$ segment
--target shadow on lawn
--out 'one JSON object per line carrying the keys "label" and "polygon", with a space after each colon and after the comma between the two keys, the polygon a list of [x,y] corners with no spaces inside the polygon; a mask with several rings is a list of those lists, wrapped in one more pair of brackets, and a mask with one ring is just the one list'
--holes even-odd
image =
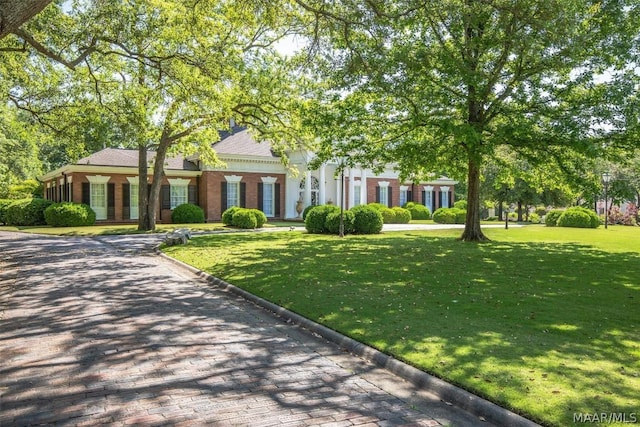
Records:
{"label": "shadow on lawn", "polygon": [[195,246],[223,245],[238,253],[220,265],[212,266],[209,272],[270,300],[385,351],[507,406],[520,407],[525,400],[540,420],[561,425],[573,422],[573,412],[635,412],[638,406],[640,335],[638,327],[640,320],[640,254],[629,252],[612,254],[580,244],[515,243],[499,242],[477,245],[412,233],[380,236],[376,238],[350,236],[342,240],[332,237],[306,238],[292,232],[288,237],[263,235],[257,236],[211,236],[193,241]]}
{"label": "shadow on lawn", "polygon": [[321,422],[324,415],[396,420],[412,415],[400,402],[334,364],[280,331],[280,325],[267,315],[244,302],[191,283],[160,268],[151,259],[127,257],[95,240],[10,236],[0,234],[2,270],[0,274],[0,314],[4,313],[0,327],[0,348],[4,357],[0,368],[0,426],[50,423],[101,423],[122,422],[147,425],[174,424],[182,420],[196,419],[202,423],[253,424],[274,416],[281,423],[315,417]]}

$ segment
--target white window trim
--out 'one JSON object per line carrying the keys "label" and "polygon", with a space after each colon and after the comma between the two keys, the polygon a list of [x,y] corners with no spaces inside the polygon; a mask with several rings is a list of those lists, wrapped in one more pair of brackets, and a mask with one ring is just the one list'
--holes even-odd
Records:
{"label": "white window trim", "polygon": [[184,203],[188,203],[188,186],[190,182],[190,179],[178,178],[171,179],[167,179],[170,184],[170,196],[171,202],[170,200],[171,205],[170,207],[173,211],[181,203],[175,204],[173,202],[173,197],[171,197],[171,188],[175,189],[179,188],[183,189],[184,193]]}
{"label": "white window trim", "polygon": [[233,175],[229,176],[227,176],[225,175],[224,177],[228,184],[229,183],[240,183],[242,179],[242,176]]}
{"label": "white window trim", "polygon": [[277,177],[272,177],[269,176],[265,177],[261,177],[262,182],[265,184],[275,184],[277,181]]}
{"label": "white window trim", "polygon": [[[380,188],[380,198],[379,203],[385,206],[389,206],[389,195],[388,190],[390,182],[386,181],[381,181],[377,184]],[[383,198],[383,193],[382,189],[385,188],[384,193],[384,201]]]}
{"label": "white window trim", "polygon": [[448,186],[441,186],[440,188],[441,192],[448,192],[450,191],[450,187]]}
{"label": "white window trim", "polygon": [[86,176],[87,179],[90,183],[95,184],[106,184],[110,180],[110,176],[94,175],[96,176]]}
{"label": "white window trim", "polygon": [[72,176],[67,176],[67,183],[72,183]]}
{"label": "white window trim", "polygon": [[434,187],[432,186],[424,186],[424,190],[430,192],[432,192],[434,189]]}
{"label": "white window trim", "polygon": [[378,181],[378,186],[381,187],[389,187],[390,182],[386,181],[380,181],[379,183]]}

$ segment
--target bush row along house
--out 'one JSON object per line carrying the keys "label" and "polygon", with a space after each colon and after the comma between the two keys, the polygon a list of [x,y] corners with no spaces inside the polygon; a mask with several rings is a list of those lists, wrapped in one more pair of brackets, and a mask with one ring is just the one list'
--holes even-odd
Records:
{"label": "bush row along house", "polygon": [[[453,205],[455,181],[445,177],[422,183],[405,183],[400,181],[397,172],[390,167],[378,175],[366,168],[346,168],[343,188],[337,163],[325,163],[317,171],[306,168],[313,157],[312,152],[300,151],[288,153],[290,168],[285,167],[268,143],[255,141],[247,129],[236,126],[230,131],[222,134],[222,139],[213,146],[219,158],[226,163],[226,167],[210,167],[201,163],[197,156],[166,158],[156,220],[160,223],[171,223],[171,211],[180,204],[191,203],[200,206],[204,210],[206,222],[219,222],[222,214],[228,207],[235,206],[260,209],[271,219],[294,219],[300,216],[299,212],[307,206],[331,203],[339,205],[342,197],[345,210],[357,205],[377,202],[389,206],[401,206],[410,201],[424,204],[432,212],[439,207],[449,207]],[[95,212],[99,223],[121,223],[136,222],[138,218],[138,151],[108,148],[50,172],[40,178],[44,185],[44,198],[57,202],[65,201],[89,204]],[[156,154],[149,151],[148,157],[151,161]]]}

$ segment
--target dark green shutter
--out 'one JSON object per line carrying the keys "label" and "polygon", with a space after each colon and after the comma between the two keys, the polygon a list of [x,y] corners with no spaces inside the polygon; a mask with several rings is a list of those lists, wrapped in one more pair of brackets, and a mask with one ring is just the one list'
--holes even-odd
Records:
{"label": "dark green shutter", "polygon": [[430,209],[432,213],[435,209],[436,199],[436,191],[434,190],[430,193],[432,193],[431,202],[431,204]]}
{"label": "dark green shutter", "polygon": [[198,204],[197,190],[197,186],[193,185],[189,185],[188,188],[188,203],[196,205]]}
{"label": "dark green shutter", "polygon": [[82,203],[88,205],[90,205],[90,183],[82,183]]}
{"label": "dark green shutter", "polygon": [[376,192],[375,199],[376,203],[380,203],[380,188],[378,185],[376,188]]}
{"label": "dark green shutter", "polygon": [[449,191],[448,194],[449,198],[448,196],[449,206],[447,207],[451,207],[453,206],[453,202],[452,191]]}
{"label": "dark green shutter", "polygon": [[[424,206],[424,204],[426,200],[426,190],[424,190],[421,192],[421,196],[422,198],[421,202]],[[428,207],[431,211],[431,207],[429,206]]]}
{"label": "dark green shutter", "polygon": [[388,187],[388,197],[387,204],[390,209],[393,205],[392,192],[392,187]]}
{"label": "dark green shutter", "polygon": [[276,217],[280,217],[281,213],[280,208],[280,199],[281,201],[280,194],[280,184],[276,183],[274,186],[274,216]]}
{"label": "dark green shutter", "polygon": [[162,185],[161,188],[161,209],[171,209],[170,189],[170,185]]}
{"label": "dark green shutter", "polygon": [[264,185],[261,181],[259,184],[258,182],[258,209],[262,211],[264,211],[264,200],[263,202],[264,194]]}
{"label": "dark green shutter", "polygon": [[411,191],[407,191],[407,197],[406,201],[407,203],[409,202],[413,202],[413,192]]}
{"label": "dark green shutter", "polygon": [[224,212],[227,208],[227,183],[228,182],[225,181],[221,182],[221,212]]}
{"label": "dark green shutter", "polygon": [[107,183],[107,219],[115,220],[115,183]]}
{"label": "dark green shutter", "polygon": [[246,208],[246,183],[241,182],[240,185],[240,207]]}

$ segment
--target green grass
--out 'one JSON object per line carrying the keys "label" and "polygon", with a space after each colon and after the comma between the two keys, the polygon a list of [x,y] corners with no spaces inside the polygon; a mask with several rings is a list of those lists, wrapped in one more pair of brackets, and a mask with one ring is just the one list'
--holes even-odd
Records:
{"label": "green grass", "polygon": [[211,235],[194,238],[188,246],[163,249],[170,255],[392,355],[543,424],[563,426],[573,424],[573,412],[614,412],[637,413],[640,401],[640,228],[619,227],[591,230],[532,227],[484,230],[493,241],[482,245],[458,242],[459,230],[387,233],[375,236],[349,236],[345,238],[297,233]]}

